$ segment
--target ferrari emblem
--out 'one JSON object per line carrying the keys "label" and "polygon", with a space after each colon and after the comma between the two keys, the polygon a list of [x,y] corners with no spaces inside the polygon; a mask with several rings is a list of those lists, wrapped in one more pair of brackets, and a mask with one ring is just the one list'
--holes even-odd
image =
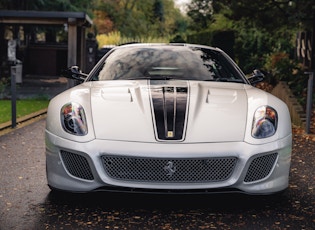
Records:
{"label": "ferrari emblem", "polygon": [[176,165],[175,167],[172,161],[169,161],[165,167],[164,166],[164,170],[168,173],[165,175],[169,176],[172,176],[176,171]]}

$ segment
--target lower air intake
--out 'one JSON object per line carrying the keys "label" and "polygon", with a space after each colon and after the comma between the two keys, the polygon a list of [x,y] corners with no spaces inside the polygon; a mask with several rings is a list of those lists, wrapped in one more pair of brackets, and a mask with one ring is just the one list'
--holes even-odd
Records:
{"label": "lower air intake", "polygon": [[255,181],[260,180],[268,176],[274,166],[275,163],[277,159],[278,154],[277,153],[273,153],[271,154],[260,156],[254,159],[253,160],[250,165],[244,180],[244,182],[251,182]]}
{"label": "lower air intake", "polygon": [[202,183],[223,181],[229,179],[233,172],[238,158],[232,157],[205,158],[201,159],[196,158],[190,159],[172,159],[150,158],[138,158],[118,156],[102,156],[103,165],[107,175],[114,179],[128,181],[158,183]]}
{"label": "lower air intake", "polygon": [[79,178],[87,180],[93,180],[94,178],[90,167],[86,158],[80,155],[65,151],[61,151],[61,157],[64,164],[68,172],[72,175]]}

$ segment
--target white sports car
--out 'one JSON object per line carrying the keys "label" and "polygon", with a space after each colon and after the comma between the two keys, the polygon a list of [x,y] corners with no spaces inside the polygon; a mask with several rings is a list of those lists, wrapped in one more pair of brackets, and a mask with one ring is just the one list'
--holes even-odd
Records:
{"label": "white sports car", "polygon": [[47,178],[50,189],[73,192],[108,191],[116,191],[174,193],[240,192],[251,194],[269,194],[283,191],[288,187],[292,145],[291,122],[290,115],[286,104],[274,96],[252,86],[261,77],[258,73],[248,80],[240,69],[229,56],[219,49],[206,46],[187,44],[129,44],[115,47],[104,56],[88,75],[82,73],[78,67],[70,67],[64,75],[82,82],[58,95],[50,101],[45,129],[46,141]]}

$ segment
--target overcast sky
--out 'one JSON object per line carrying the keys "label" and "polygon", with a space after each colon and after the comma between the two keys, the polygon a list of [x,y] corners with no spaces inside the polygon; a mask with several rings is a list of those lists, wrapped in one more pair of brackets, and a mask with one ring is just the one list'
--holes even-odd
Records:
{"label": "overcast sky", "polygon": [[185,5],[191,1],[192,0],[174,0],[175,4],[181,9],[181,11],[185,12]]}

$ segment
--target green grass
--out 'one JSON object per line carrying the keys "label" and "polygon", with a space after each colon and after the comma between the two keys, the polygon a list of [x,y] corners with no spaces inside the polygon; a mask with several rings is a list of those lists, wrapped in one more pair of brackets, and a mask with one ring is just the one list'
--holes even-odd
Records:
{"label": "green grass", "polygon": [[[16,117],[19,118],[32,113],[48,107],[49,101],[50,100],[44,100],[29,99],[25,100],[17,100],[16,103]],[[11,121],[12,116],[11,115],[11,101],[9,100],[0,100],[0,123]]]}

